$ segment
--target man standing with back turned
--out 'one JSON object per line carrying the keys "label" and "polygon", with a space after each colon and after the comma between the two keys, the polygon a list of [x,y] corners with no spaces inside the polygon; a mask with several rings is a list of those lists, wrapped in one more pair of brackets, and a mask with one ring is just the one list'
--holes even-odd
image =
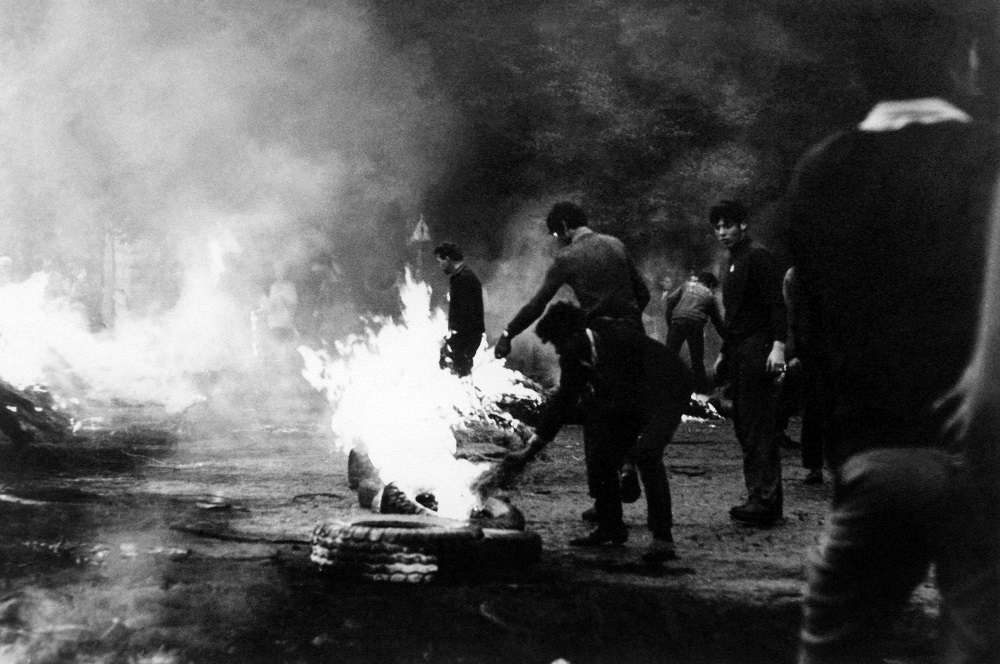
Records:
{"label": "man standing with back turned", "polygon": [[735,433],[742,449],[744,473],[748,501],[729,510],[732,519],[752,525],[767,526],[782,518],[781,464],[774,377],[785,370],[784,348],[787,329],[787,313],[781,290],[782,274],[772,254],[747,235],[748,211],[740,201],[724,201],[710,209],[709,221],[718,239],[729,251],[729,264],[723,280],[723,305],[726,313],[724,342],[715,366],[716,376],[728,379],[733,385],[734,423]]}

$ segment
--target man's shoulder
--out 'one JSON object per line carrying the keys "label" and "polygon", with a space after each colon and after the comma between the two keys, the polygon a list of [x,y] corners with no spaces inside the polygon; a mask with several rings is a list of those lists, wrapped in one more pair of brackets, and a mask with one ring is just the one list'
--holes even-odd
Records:
{"label": "man's shoulder", "polygon": [[624,242],[613,236],[593,231],[582,236],[579,240],[561,248],[556,254],[556,260],[571,261],[579,257],[588,256],[609,250],[616,254],[625,252]]}
{"label": "man's shoulder", "polygon": [[764,245],[754,239],[749,239],[744,247],[739,251],[731,255],[730,261],[733,266],[744,265],[761,261],[770,261],[774,259],[773,253]]}
{"label": "man's shoulder", "polygon": [[478,277],[472,269],[466,266],[460,271],[456,273],[452,276],[452,281],[454,282],[480,285],[481,283]]}

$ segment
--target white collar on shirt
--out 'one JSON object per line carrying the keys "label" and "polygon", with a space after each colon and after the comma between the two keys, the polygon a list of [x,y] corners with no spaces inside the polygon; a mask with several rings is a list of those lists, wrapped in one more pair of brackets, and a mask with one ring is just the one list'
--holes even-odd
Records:
{"label": "white collar on shirt", "polygon": [[942,98],[920,98],[915,99],[879,102],[858,126],[861,131],[888,131],[897,130],[914,123],[930,124],[948,121],[971,122],[971,116]]}
{"label": "white collar on shirt", "polygon": [[571,243],[577,241],[594,232],[593,230],[586,226],[581,226],[571,231]]}

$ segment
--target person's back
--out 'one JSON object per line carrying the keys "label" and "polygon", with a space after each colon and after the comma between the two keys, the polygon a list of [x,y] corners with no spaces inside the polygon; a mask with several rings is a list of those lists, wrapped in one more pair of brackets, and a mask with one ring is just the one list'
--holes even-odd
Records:
{"label": "person's back", "polygon": [[555,269],[565,275],[565,283],[571,287],[582,308],[590,320],[600,317],[628,320],[641,323],[641,313],[648,301],[648,290],[644,301],[640,302],[636,292],[636,287],[633,277],[634,269],[623,243],[615,237],[589,231],[560,251],[555,258]]}
{"label": "person's back", "polygon": [[711,309],[715,307],[715,295],[709,287],[699,281],[691,280],[680,287],[676,303],[672,307],[668,318],[670,323],[677,319],[683,319],[695,321],[703,325],[708,322]]}
{"label": "person's back", "polygon": [[471,269],[464,265],[451,276],[448,318],[448,325],[450,330],[482,334],[485,330],[482,285],[479,279]]}
{"label": "person's back", "polygon": [[504,358],[511,352],[511,340],[525,330],[545,312],[546,306],[563,286],[570,286],[588,321],[603,318],[622,321],[643,331],[642,313],[651,298],[648,287],[638,272],[623,243],[616,238],[594,232],[588,227],[586,214],[579,205],[565,201],[554,205],[546,217],[546,225],[550,233],[561,245],[538,291],[517,313],[501,334],[495,348],[495,357]]}
{"label": "person's back", "polygon": [[843,436],[862,445],[931,444],[940,428],[941,416],[931,406],[956,380],[969,355],[973,343],[983,266],[982,251],[986,213],[998,161],[995,132],[977,123],[948,121],[931,124],[915,123],[893,131],[856,130],[836,135],[808,155],[801,165],[792,191],[795,254],[805,291],[811,294],[807,303],[810,319],[822,328],[813,337],[822,339],[822,351],[830,365],[837,399],[834,419]]}

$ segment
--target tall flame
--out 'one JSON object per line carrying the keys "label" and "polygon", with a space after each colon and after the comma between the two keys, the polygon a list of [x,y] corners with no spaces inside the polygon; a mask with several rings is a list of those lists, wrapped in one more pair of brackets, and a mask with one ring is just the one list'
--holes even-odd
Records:
{"label": "tall flame", "polygon": [[465,519],[478,500],[469,486],[489,465],[456,458],[456,439],[452,428],[505,395],[529,391],[518,384],[519,374],[490,358],[484,345],[478,352],[471,377],[462,379],[439,367],[439,347],[447,332],[446,316],[440,309],[431,310],[429,285],[415,281],[408,269],[399,292],[404,309],[399,324],[385,318],[376,319],[363,335],[352,337],[336,345],[337,357],[305,347],[298,348],[305,361],[304,377],[317,389],[325,392],[335,410],[331,423],[339,450],[345,452],[362,445],[385,483],[393,482],[410,496],[426,491],[436,495],[441,516]]}

